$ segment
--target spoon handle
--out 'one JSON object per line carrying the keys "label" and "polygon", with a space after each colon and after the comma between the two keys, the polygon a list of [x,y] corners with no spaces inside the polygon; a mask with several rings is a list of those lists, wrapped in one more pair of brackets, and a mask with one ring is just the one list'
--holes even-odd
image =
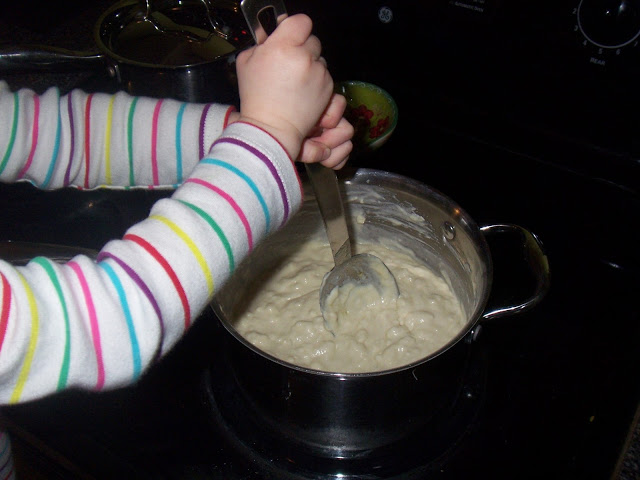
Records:
{"label": "spoon handle", "polygon": [[[352,257],[348,230],[337,177],[333,170],[325,167],[318,163],[305,165],[308,176],[314,191],[325,226],[336,267]],[[279,18],[287,13],[283,0],[241,0],[241,8],[256,44],[262,43],[273,30],[277,24]],[[271,22],[264,21],[270,16]]]}
{"label": "spoon handle", "polygon": [[277,25],[280,17],[287,14],[286,8],[282,0],[242,0],[240,5],[248,27],[251,32],[256,44],[261,44],[273,31]]}
{"label": "spoon handle", "polygon": [[352,256],[350,240],[338,180],[334,171],[318,163],[306,163],[305,165],[308,176],[316,197],[321,215],[324,222],[329,242],[334,259],[335,265],[339,266]]}

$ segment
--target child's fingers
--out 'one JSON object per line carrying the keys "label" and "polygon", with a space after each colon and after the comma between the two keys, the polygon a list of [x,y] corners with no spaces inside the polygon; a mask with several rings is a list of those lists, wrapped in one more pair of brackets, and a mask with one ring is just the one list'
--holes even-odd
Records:
{"label": "child's fingers", "polygon": [[285,18],[281,21],[276,29],[266,41],[284,41],[289,44],[295,46],[303,46],[311,36],[312,29],[313,25],[310,17],[304,14],[296,14]]}
{"label": "child's fingers", "polygon": [[342,117],[340,117],[338,124],[332,128],[323,129],[319,134],[312,137],[312,139],[325,145],[332,149],[352,139],[354,132],[354,128],[347,120]]}
{"label": "child's fingers", "polygon": [[353,148],[352,142],[349,141],[331,149],[331,153],[329,157],[321,162],[325,167],[331,168],[337,170],[343,167],[347,162],[350,154]]}
{"label": "child's fingers", "polygon": [[306,163],[322,162],[326,166],[330,168],[338,168],[344,164],[353,147],[352,143],[353,129],[352,125],[343,118],[335,128],[323,130],[319,135],[306,139],[303,143],[299,157],[299,161]]}
{"label": "child's fingers", "polygon": [[331,98],[319,122],[319,127],[323,129],[331,129],[336,127],[342,119],[347,103],[345,97],[339,94],[334,93]]}

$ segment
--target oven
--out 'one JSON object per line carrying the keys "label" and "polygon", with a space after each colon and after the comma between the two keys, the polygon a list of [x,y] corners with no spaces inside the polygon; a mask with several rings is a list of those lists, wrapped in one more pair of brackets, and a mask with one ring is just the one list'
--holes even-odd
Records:
{"label": "oven", "polygon": [[[542,302],[527,312],[483,324],[475,340],[472,363],[455,406],[423,436],[424,444],[408,457],[362,458],[359,472],[341,473],[339,459],[313,459],[301,466],[284,438],[273,437],[271,446],[256,441],[243,426],[243,407],[227,401],[235,379],[228,373],[224,331],[212,311],[205,312],[182,341],[134,386],[103,393],[69,391],[41,400],[2,409],[2,423],[11,431],[18,456],[46,478],[231,479],[383,478],[416,479],[506,478],[631,479],[639,476],[640,442],[637,420],[640,395],[640,265],[638,223],[640,216],[640,88],[640,4],[629,1],[589,0],[543,0],[535,3],[503,0],[430,0],[419,3],[396,0],[288,0],[287,10],[308,12],[324,45],[324,55],[336,80],[365,80],[381,86],[395,98],[399,109],[398,127],[381,149],[354,157],[350,166],[372,168],[402,174],[430,185],[458,202],[479,224],[514,223],[533,231],[543,242],[551,270],[551,287]],[[43,192],[23,184],[1,186],[0,239],[48,242],[96,248],[143,217],[163,192],[65,191]],[[92,26],[110,2],[66,2],[62,5],[31,0],[5,6],[0,16],[2,44],[38,42],[77,48],[90,47]],[[103,73],[39,73],[7,75],[10,85],[42,89],[51,84],[112,92],[117,86]],[[495,270],[494,300],[520,297],[508,245],[490,240]],[[392,466],[379,476],[381,462]]]}

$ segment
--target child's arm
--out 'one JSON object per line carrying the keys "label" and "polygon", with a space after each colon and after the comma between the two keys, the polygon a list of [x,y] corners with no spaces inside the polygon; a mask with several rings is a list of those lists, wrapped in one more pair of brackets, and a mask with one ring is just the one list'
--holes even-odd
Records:
{"label": "child's arm", "polygon": [[299,181],[292,162],[277,141],[267,133],[249,124],[239,123],[228,127],[211,151],[174,195],[155,204],[148,218],[132,227],[122,239],[108,243],[100,253],[97,263],[85,256],[80,256],[65,264],[58,264],[46,258],[36,258],[23,268],[0,262],[0,403],[12,403],[39,397],[72,386],[101,390],[131,383],[157,358],[171,348],[211,299],[235,267],[267,233],[278,228],[298,209],[302,196]]}
{"label": "child's arm", "polygon": [[231,107],[223,105],[186,103],[168,99],[156,99],[130,96],[123,92],[112,95],[103,93],[89,94],[77,89],[61,97],[57,88],[52,88],[40,96],[29,90],[10,92],[5,82],[0,82],[0,118],[5,119],[4,128],[0,130],[0,180],[7,182],[27,180],[41,188],[52,189],[69,186],[84,188],[140,186],[145,187],[174,187],[183,182],[221,133],[231,113]]}
{"label": "child's arm", "polygon": [[[307,161],[321,161],[325,145],[331,150],[325,161],[339,165],[349,149],[352,129],[346,128],[331,99],[333,82],[327,71],[308,17],[298,16],[287,18],[260,48],[260,55],[244,54],[237,73],[244,86],[248,75],[264,79],[241,91],[241,107],[246,110],[225,130],[172,196],[156,202],[148,218],[130,228],[122,239],[110,242],[101,250],[97,262],[83,255],[61,265],[45,258],[36,258],[22,268],[0,261],[0,403],[13,403],[35,398],[72,386],[99,390],[131,383],[158,357],[173,346],[244,257],[269,233],[281,227],[298,210],[302,200],[301,186],[292,159],[300,155],[304,145],[309,146]],[[0,137],[0,145],[13,145],[14,138],[26,154],[21,170],[30,171],[32,136],[25,131],[13,137]],[[307,142],[318,126],[322,131],[312,145]],[[258,61],[276,56],[279,61]],[[6,104],[0,110],[6,119]]]}

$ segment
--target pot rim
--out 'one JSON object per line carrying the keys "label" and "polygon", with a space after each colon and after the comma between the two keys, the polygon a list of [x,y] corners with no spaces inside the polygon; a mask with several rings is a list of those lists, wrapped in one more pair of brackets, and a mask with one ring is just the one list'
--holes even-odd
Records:
{"label": "pot rim", "polygon": [[484,265],[486,269],[486,286],[476,307],[466,324],[449,342],[428,355],[410,363],[389,369],[369,372],[333,372],[314,369],[291,363],[276,357],[256,347],[247,340],[230,324],[225,319],[225,315],[216,301],[210,302],[209,306],[225,329],[238,341],[254,353],[285,368],[291,369],[304,374],[341,379],[345,380],[355,378],[371,378],[395,374],[412,370],[442,355],[461,341],[472,332],[481,319],[490,295],[493,279],[493,267],[490,251],[485,238],[476,222],[455,202],[449,197],[438,190],[414,179],[395,173],[380,170],[365,168],[346,168],[337,172],[340,179],[347,185],[374,185],[385,187],[390,182],[395,185],[401,186],[403,190],[408,190],[412,193],[432,199],[438,204],[445,207],[465,228],[474,241],[479,254],[484,260]]}

